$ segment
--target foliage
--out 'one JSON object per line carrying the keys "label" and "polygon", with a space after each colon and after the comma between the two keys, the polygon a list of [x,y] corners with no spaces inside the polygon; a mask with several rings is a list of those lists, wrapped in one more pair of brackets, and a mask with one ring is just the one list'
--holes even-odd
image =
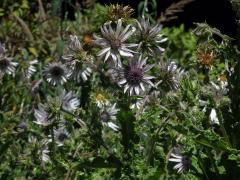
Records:
{"label": "foliage", "polygon": [[[240,165],[239,149],[240,145],[239,119],[240,97],[240,68],[238,47],[232,44],[232,39],[216,29],[204,23],[198,23],[195,30],[186,30],[183,25],[171,28],[155,26],[156,16],[152,15],[151,26],[147,20],[142,22],[157,34],[153,37],[147,32],[141,31],[136,19],[130,18],[109,22],[108,7],[97,4],[90,8],[83,11],[76,9],[76,20],[61,19],[54,11],[54,7],[40,7],[39,1],[24,1],[19,2],[11,1],[1,1],[0,6],[1,28],[0,37],[1,43],[0,50],[0,137],[0,179],[188,179],[239,179]],[[129,27],[125,33],[129,32],[130,37],[126,37],[127,41],[122,43],[131,44],[130,50],[120,54],[122,65],[116,64],[110,57],[99,56],[99,52],[106,47],[102,47],[102,40],[108,36],[106,29],[115,30],[119,23]],[[127,56],[142,54],[142,58],[148,57],[145,63],[152,66],[144,75],[142,70],[127,63],[135,61]],[[54,68],[60,68],[57,72],[67,78],[66,83],[63,78],[57,85],[52,83],[53,76],[48,77]],[[11,62],[17,62],[17,67],[13,63],[9,73],[5,73],[2,68],[7,57],[12,57]],[[151,83],[145,86],[145,92],[139,84],[141,92],[137,93],[136,86],[143,77],[148,77]],[[174,153],[180,156],[182,165],[177,168],[172,159]],[[127,79],[127,84],[121,85],[118,78],[123,74],[114,75],[124,68],[123,78]],[[148,17],[149,12],[140,10],[144,7],[143,1],[139,6],[139,17]],[[63,127],[67,131],[62,138],[56,133]],[[110,42],[110,48],[119,48],[119,41]],[[156,9],[156,1],[151,1],[150,6]],[[130,84],[133,83],[135,93],[131,94]],[[72,73],[77,69],[80,75],[76,77]],[[34,69],[28,77],[29,67]],[[119,51],[111,51],[112,57]],[[181,173],[176,172],[183,166]],[[151,79],[147,74],[156,77]],[[36,58],[38,63],[32,63]],[[105,30],[100,30],[101,25]],[[183,161],[187,156],[188,160]]]}

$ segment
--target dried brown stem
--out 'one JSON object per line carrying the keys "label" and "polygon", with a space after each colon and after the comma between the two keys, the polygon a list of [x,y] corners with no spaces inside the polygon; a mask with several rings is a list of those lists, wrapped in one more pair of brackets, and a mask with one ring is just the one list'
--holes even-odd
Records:
{"label": "dried brown stem", "polygon": [[158,21],[162,23],[171,21],[172,20],[176,19],[179,17],[176,14],[183,11],[184,7],[188,4],[194,1],[195,0],[180,0],[180,1],[176,3],[172,3],[162,14],[161,12],[161,15],[158,20]]}

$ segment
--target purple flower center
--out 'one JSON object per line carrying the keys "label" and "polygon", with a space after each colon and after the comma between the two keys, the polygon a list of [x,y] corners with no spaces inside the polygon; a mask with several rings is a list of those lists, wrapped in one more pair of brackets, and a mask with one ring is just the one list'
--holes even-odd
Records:
{"label": "purple flower center", "polygon": [[110,44],[111,44],[112,49],[116,50],[121,47],[121,40],[117,39],[113,39],[115,40],[111,40]]}
{"label": "purple flower center", "polygon": [[143,70],[142,68],[138,67],[136,65],[128,67],[126,71],[125,72],[125,77],[128,83],[132,85],[139,85],[139,84],[142,80],[144,75]]}
{"label": "purple flower center", "polygon": [[55,66],[51,68],[50,73],[53,77],[58,78],[60,78],[64,73],[64,69],[62,69],[62,68],[58,66]]}
{"label": "purple flower center", "polygon": [[8,60],[4,59],[0,61],[0,70],[5,71],[10,64],[10,62]]}
{"label": "purple flower center", "polygon": [[103,112],[101,115],[101,120],[104,122],[108,122],[111,118],[108,112]]}
{"label": "purple flower center", "polygon": [[58,136],[58,140],[62,142],[67,138],[67,135],[64,133],[60,133]]}

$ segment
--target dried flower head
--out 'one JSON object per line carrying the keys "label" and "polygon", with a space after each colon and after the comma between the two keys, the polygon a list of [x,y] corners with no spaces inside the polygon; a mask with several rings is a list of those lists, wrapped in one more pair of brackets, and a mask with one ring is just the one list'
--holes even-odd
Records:
{"label": "dried flower head", "polygon": [[130,6],[126,6],[118,4],[112,4],[108,6],[107,7],[107,15],[109,20],[112,21],[116,21],[120,19],[126,20],[129,19],[132,14],[134,10]]}
{"label": "dried flower head", "polygon": [[70,73],[66,66],[63,64],[59,62],[55,62],[48,64],[45,68],[43,75],[46,80],[50,83],[55,86],[55,85],[60,84],[64,84],[66,82],[70,75]]}
{"label": "dried flower head", "polygon": [[83,36],[83,40],[84,44],[89,45],[89,46],[93,44],[93,38],[92,34],[86,34]]}
{"label": "dried flower head", "polygon": [[128,90],[130,96],[133,95],[139,95],[141,91],[144,92],[145,90],[145,86],[154,86],[152,82],[150,81],[155,77],[147,75],[146,76],[146,72],[148,72],[153,66],[146,65],[147,58],[146,58],[142,60],[142,55],[138,56],[133,57],[135,58],[130,59],[128,65],[125,67],[120,69],[119,72],[120,79],[118,83],[120,86],[124,86],[124,92],[125,94]]}
{"label": "dried flower head", "polygon": [[97,56],[101,57],[100,58],[104,57],[104,62],[110,58],[111,57],[116,67],[117,66],[121,66],[122,62],[121,64],[120,56],[129,57],[133,57],[133,53],[136,53],[128,48],[130,48],[138,46],[137,44],[129,44],[124,42],[135,32],[135,28],[130,25],[126,26],[122,31],[122,21],[120,18],[117,23],[117,25],[115,31],[113,29],[111,25],[111,23],[104,24],[101,28],[102,37],[99,37],[95,35],[94,36],[95,39],[94,42],[96,44],[103,48],[102,49],[98,54]]}
{"label": "dried flower head", "polygon": [[176,63],[172,61],[170,62],[166,62],[162,60],[160,60],[159,65],[159,70],[157,78],[159,80],[156,86],[160,85],[160,88],[166,92],[170,91],[171,90],[177,90],[179,86],[180,82],[182,78],[185,73],[184,71],[177,67]]}
{"label": "dried flower head", "polygon": [[116,116],[119,110],[120,109],[116,109],[116,102],[114,105],[110,105],[110,104],[101,108],[100,111],[100,119],[103,125],[107,126],[114,130],[114,131],[118,131],[119,127],[113,122],[116,121]]}
{"label": "dried flower head", "polygon": [[204,44],[202,45],[197,49],[196,56],[199,63],[199,64],[205,68],[207,68],[211,69],[215,62],[216,58],[216,56],[213,50],[206,45]]}
{"label": "dried flower head", "polygon": [[167,38],[164,38],[162,33],[161,35],[162,26],[158,24],[154,25],[156,26],[151,26],[149,19],[142,18],[139,22],[138,20],[137,22],[139,33],[139,40],[140,38],[139,48],[140,48],[144,51],[150,52],[148,53],[153,56],[154,52],[160,52],[160,53],[165,51],[166,50],[159,45],[167,41]]}

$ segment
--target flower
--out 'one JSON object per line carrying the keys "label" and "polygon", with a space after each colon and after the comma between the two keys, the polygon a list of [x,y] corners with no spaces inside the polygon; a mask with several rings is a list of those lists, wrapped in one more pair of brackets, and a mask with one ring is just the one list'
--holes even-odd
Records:
{"label": "flower", "polygon": [[28,68],[26,72],[26,76],[27,78],[31,78],[31,77],[36,71],[36,67],[33,65],[36,65],[38,62],[38,60],[37,59],[30,61],[28,64]]}
{"label": "flower", "polygon": [[147,50],[152,56],[154,52],[154,51],[163,52],[166,50],[159,45],[162,44],[162,43],[167,41],[167,38],[163,38],[163,34],[160,33],[162,29],[162,26],[158,24],[154,25],[156,26],[151,26],[149,19],[142,18],[139,22],[138,20],[137,23],[139,30],[140,41],[139,48],[143,49],[141,50]]}
{"label": "flower", "polygon": [[111,121],[116,121],[116,114],[118,113],[119,109],[116,109],[116,102],[115,104],[111,106],[111,105],[106,106],[100,109],[100,119],[103,125],[107,126],[114,130],[114,131],[118,131],[119,127],[114,123]]}
{"label": "flower", "polygon": [[219,123],[220,125],[219,120],[217,116],[217,115],[216,111],[213,107],[210,114],[210,116],[209,116],[212,123],[215,124],[219,125]]}
{"label": "flower", "polygon": [[124,86],[124,92],[125,94],[128,90],[130,96],[135,94],[138,95],[139,95],[141,91],[145,92],[145,86],[143,85],[147,85],[154,86],[152,82],[150,81],[155,77],[147,75],[145,73],[150,70],[153,66],[146,65],[146,62],[147,58],[146,58],[142,60],[142,55],[141,55],[137,58],[136,56],[132,59],[129,60],[128,64],[125,68],[121,68],[119,71],[119,73],[120,79],[118,83],[120,86]]}
{"label": "flower", "polygon": [[214,64],[216,57],[215,53],[214,52],[210,46],[209,48],[207,44],[202,44],[197,50],[196,54],[197,58],[199,64],[205,68],[210,69],[212,69],[212,67]]}
{"label": "flower", "polygon": [[83,50],[82,46],[77,36],[75,35],[70,35],[70,43],[68,45],[68,49],[71,51],[76,53]]}
{"label": "flower", "polygon": [[140,109],[144,103],[145,102],[145,98],[138,98],[130,105],[130,109]]}
{"label": "flower", "polygon": [[71,91],[67,93],[66,92],[64,89],[61,94],[60,95],[60,96],[62,107],[65,111],[73,111],[77,109],[80,104],[80,101],[77,99],[75,94]]}
{"label": "flower", "polygon": [[228,83],[227,78],[225,74],[221,74],[218,79],[218,80],[220,83],[222,89],[225,89],[228,85]]}
{"label": "flower", "polygon": [[36,119],[37,120],[33,122],[35,123],[43,126],[47,126],[51,124],[52,122],[50,119],[48,114],[40,104],[37,110],[36,108],[34,111],[34,115]]}
{"label": "flower", "polygon": [[117,5],[112,4],[109,6],[107,6],[107,15],[109,20],[112,21],[116,21],[120,19],[124,19],[125,20],[129,19],[132,14],[134,10],[129,6],[127,6],[116,4]]}
{"label": "flower", "polygon": [[191,161],[189,157],[187,156],[180,155],[172,153],[171,154],[169,160],[169,161],[174,162],[177,164],[172,168],[178,171],[176,172],[179,173],[179,174],[188,169],[189,169],[189,168]]}
{"label": "flower", "polygon": [[126,26],[124,30],[122,30],[122,21],[123,20],[119,19],[116,26],[116,30],[114,31],[111,25],[111,23],[107,23],[102,26],[101,29],[102,37],[97,37],[99,36],[94,35],[95,41],[94,39],[94,43],[102,47],[102,50],[96,55],[101,58],[105,55],[104,62],[110,58],[111,57],[116,67],[117,66],[121,66],[121,63],[120,56],[129,57],[133,57],[133,53],[136,53],[128,48],[130,48],[138,46],[137,44],[128,44],[124,42],[134,33],[136,29],[130,25]]}
{"label": "flower", "polygon": [[81,44],[77,36],[75,35],[70,35],[70,42],[68,46],[68,50],[67,54],[62,58],[67,61],[66,62],[67,65],[71,71],[71,77],[78,82],[82,82],[80,81],[83,80],[83,82],[87,81],[90,76],[92,72],[92,70],[90,66],[92,65],[93,57],[87,54],[87,52],[83,49]]}
{"label": "flower", "polygon": [[83,40],[84,44],[89,45],[89,46],[92,45],[93,41],[93,37],[92,34],[86,34],[83,36]]}
{"label": "flower", "polygon": [[43,74],[45,79],[50,83],[55,86],[57,84],[61,84],[65,83],[70,75],[70,73],[66,66],[63,64],[59,62],[52,62],[54,63],[50,63],[45,69]]}
{"label": "flower", "polygon": [[19,63],[13,62],[12,63],[13,58],[9,57],[6,56],[6,54],[7,50],[6,50],[4,45],[0,43],[0,72],[2,75],[7,74],[12,75],[10,74],[14,74],[16,69],[15,69],[18,64]]}
{"label": "flower", "polygon": [[91,92],[91,96],[90,96],[92,101],[97,104],[97,105],[99,108],[103,108],[105,106],[109,105],[110,103],[108,99],[109,97],[108,98],[109,94],[107,92],[102,89],[99,89],[95,90],[92,94]]}
{"label": "flower", "polygon": [[228,84],[227,83],[222,85],[223,84],[219,85],[218,85],[211,81],[212,82],[210,82],[212,86],[211,85],[210,89],[213,94],[214,98],[217,103],[219,103],[224,96],[225,95],[226,95],[229,89],[227,87]]}
{"label": "flower", "polygon": [[56,130],[54,130],[54,138],[58,146],[62,146],[64,145],[64,141],[69,137],[69,132],[63,127],[61,127]]}
{"label": "flower", "polygon": [[177,67],[176,63],[172,61],[173,62],[164,62],[162,59],[159,64],[159,72],[157,78],[159,80],[156,84],[155,86],[161,85],[160,86],[161,89],[166,91],[173,90],[177,90],[179,87],[180,82],[182,78],[185,73],[184,71]]}
{"label": "flower", "polygon": [[38,152],[40,155],[40,160],[43,162],[41,163],[45,163],[49,161],[50,159],[49,155],[48,155],[50,151],[49,152],[48,142],[50,142],[46,139],[45,139],[41,141],[40,140],[40,145],[41,147],[39,151]]}

